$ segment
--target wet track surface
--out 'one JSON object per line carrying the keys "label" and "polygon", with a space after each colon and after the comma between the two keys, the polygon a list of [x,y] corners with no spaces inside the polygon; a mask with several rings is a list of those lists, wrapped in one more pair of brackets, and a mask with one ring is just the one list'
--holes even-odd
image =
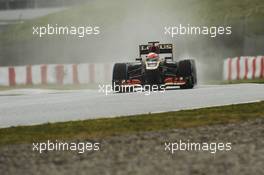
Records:
{"label": "wet track surface", "polygon": [[146,96],[147,92],[139,93],[140,92],[135,93],[115,94],[113,93],[106,95],[98,90],[75,90],[67,91],[45,90],[22,90],[4,91],[0,92],[0,128],[12,126],[40,124],[43,123],[96,118],[111,117],[147,113],[152,113],[168,111],[175,111],[185,109],[189,109],[224,105],[251,102],[264,100],[264,84],[237,84],[235,85],[202,85],[195,88],[196,89],[182,90],[178,89],[174,90],[168,90],[164,92],[153,92]]}

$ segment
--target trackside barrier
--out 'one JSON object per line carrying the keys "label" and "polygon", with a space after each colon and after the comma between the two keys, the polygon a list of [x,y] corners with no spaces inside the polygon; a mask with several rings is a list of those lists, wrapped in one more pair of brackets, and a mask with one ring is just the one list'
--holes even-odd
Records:
{"label": "trackside barrier", "polygon": [[264,56],[254,56],[256,57],[248,56],[241,56],[243,57],[228,58],[224,60],[223,73],[223,79],[226,80],[242,80],[251,79],[264,78]]}
{"label": "trackside barrier", "polygon": [[113,63],[85,63],[83,64],[52,64],[36,65],[16,66],[4,67],[0,67],[0,86],[4,86],[27,85],[38,85],[57,84],[61,85],[80,84],[100,83],[111,82],[112,70]]}

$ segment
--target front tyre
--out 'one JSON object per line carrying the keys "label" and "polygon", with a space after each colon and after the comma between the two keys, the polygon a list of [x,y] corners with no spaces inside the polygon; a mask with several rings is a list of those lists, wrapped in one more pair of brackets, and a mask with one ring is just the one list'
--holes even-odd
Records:
{"label": "front tyre", "polygon": [[127,80],[128,78],[128,67],[126,63],[116,63],[113,68],[112,81],[112,89],[116,92],[122,92],[123,90],[122,86],[122,82]]}
{"label": "front tyre", "polygon": [[183,60],[179,62],[178,72],[180,77],[183,77],[185,81],[186,79],[186,84],[179,87],[182,89],[192,89],[197,83],[197,78],[195,62],[194,60]]}

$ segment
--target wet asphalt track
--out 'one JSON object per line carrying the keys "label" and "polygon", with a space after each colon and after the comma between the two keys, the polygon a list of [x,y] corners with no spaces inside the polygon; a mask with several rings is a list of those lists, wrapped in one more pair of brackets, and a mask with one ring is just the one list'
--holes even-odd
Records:
{"label": "wet asphalt track", "polygon": [[0,127],[2,128],[11,126],[40,124],[43,123],[96,118],[122,116],[120,115],[128,115],[169,111],[175,111],[185,109],[189,109],[223,105],[252,102],[264,100],[264,84],[238,84],[234,85],[202,85],[190,90],[182,90],[178,89],[174,90],[168,90],[165,92],[153,92],[148,96],[146,91],[142,93],[110,94],[106,95],[98,90],[75,90],[67,91],[45,90],[18,90],[4,91],[0,92]]}

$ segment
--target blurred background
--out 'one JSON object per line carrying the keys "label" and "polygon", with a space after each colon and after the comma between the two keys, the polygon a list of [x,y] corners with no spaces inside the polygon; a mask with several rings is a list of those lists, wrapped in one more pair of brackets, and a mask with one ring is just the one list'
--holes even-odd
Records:
{"label": "blurred background", "polygon": [[[228,57],[253,55],[264,55],[264,0],[223,0],[219,1],[205,0],[137,0],[133,1],[123,0],[106,1],[100,0],[0,0],[0,66],[36,64],[71,63],[104,62],[109,62],[132,61],[138,56],[138,45],[146,43],[149,41],[159,41],[163,43],[173,43],[175,46],[174,50],[176,59],[192,58],[196,59],[199,65],[199,70],[203,80],[213,80],[222,78],[222,69],[223,59]],[[45,26],[48,24],[57,24],[63,26],[100,26],[101,35],[89,35],[84,38],[66,36],[47,36],[40,38],[32,34],[32,26]],[[164,34],[164,26],[178,26],[179,24],[195,26],[232,26],[232,35],[220,36],[213,38],[206,36],[179,36],[172,38]]]}

